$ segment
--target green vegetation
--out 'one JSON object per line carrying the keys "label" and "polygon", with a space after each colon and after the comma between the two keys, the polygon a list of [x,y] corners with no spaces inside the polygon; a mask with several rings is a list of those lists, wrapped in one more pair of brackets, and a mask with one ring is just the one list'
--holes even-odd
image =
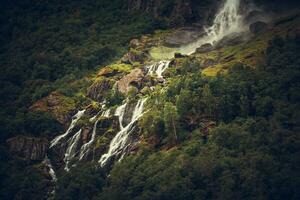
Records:
{"label": "green vegetation", "polygon": [[[148,107],[149,111],[139,120],[146,143],[156,142],[148,146],[144,141],[142,150],[136,154],[125,158],[122,162],[115,164],[106,181],[91,198],[96,199],[165,199],[298,199],[300,194],[298,189],[300,184],[299,173],[300,150],[299,125],[300,103],[299,90],[300,61],[299,57],[300,41],[298,37],[286,39],[276,38],[270,41],[266,53],[266,65],[254,69],[240,64],[231,67],[227,75],[221,75],[214,77],[207,77],[198,72],[189,72],[171,79],[167,89],[163,92],[159,87],[152,93]],[[63,195],[71,197],[72,193],[59,192],[57,200]],[[79,193],[84,192],[79,189]]]}
{"label": "green vegetation", "polygon": [[[0,132],[8,136],[21,133],[15,131],[8,125],[12,123],[16,126],[20,126],[15,119],[27,113],[26,109],[39,99],[46,96],[56,89],[63,94],[79,100],[86,91],[82,91],[90,82],[82,77],[121,57],[128,49],[129,40],[142,34],[150,32],[157,28],[159,23],[144,13],[128,12],[124,7],[124,2],[120,0],[112,0],[97,1],[87,0],[83,2],[78,0],[40,2],[27,0],[21,1],[16,0],[10,3],[4,1],[0,19],[1,25],[0,56],[1,110],[0,117],[1,121],[16,121],[14,122],[1,124]],[[112,66],[125,71],[131,69],[127,65]],[[1,135],[1,139],[7,138]]]}
{"label": "green vegetation", "polygon": [[[142,56],[147,49],[155,59],[167,58],[174,50],[162,47],[151,48],[165,32],[158,32],[149,40],[151,44],[135,49],[128,49],[129,40],[150,32],[164,24],[143,13],[128,11],[123,0],[103,0],[99,1],[85,0],[48,1],[14,0],[1,8],[0,26],[0,133],[0,199],[46,199],[53,184],[45,166],[39,161],[30,161],[10,153],[5,140],[16,135],[27,135],[51,139],[58,133],[62,132],[62,121],[77,108],[83,108],[89,103],[93,110],[78,121],[75,128],[90,128],[98,120],[92,161],[79,163],[68,172],[61,169],[56,171],[58,179],[54,199],[143,200],[260,199],[300,199],[300,135],[300,42],[299,33],[294,36],[294,31],[299,23],[295,18],[288,23],[282,22],[274,26],[272,30],[255,37],[247,43],[219,49],[206,53],[176,59],[174,65],[168,69],[166,82],[150,88],[151,84],[142,92],[133,86],[126,96],[117,91],[114,83],[123,75],[140,66],[139,62],[129,64],[108,64],[120,59],[124,53],[129,51],[135,56]],[[101,108],[100,100],[104,95],[107,101],[106,105],[114,110],[126,98],[134,102],[143,95],[148,97],[144,114],[138,122],[137,132],[131,133],[140,136],[141,140],[123,160],[105,168],[101,168],[95,157],[106,151],[119,126],[112,118],[98,117],[91,122],[89,118]],[[185,24],[185,18],[167,20],[175,1],[166,0],[157,11],[167,25]],[[209,1],[190,0],[192,4],[206,5]],[[89,139],[88,133],[83,133],[84,140]],[[155,81],[154,77],[149,76],[149,81]],[[100,93],[93,86],[101,88]],[[59,161],[51,163],[56,167]],[[91,89],[90,95],[87,89]]]}

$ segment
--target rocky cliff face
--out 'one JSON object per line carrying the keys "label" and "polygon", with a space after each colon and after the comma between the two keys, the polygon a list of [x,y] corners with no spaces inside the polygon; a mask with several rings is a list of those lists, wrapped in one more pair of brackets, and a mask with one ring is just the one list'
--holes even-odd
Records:
{"label": "rocky cliff face", "polygon": [[218,6],[215,5],[219,2],[219,0],[209,0],[211,1],[203,0],[127,0],[126,7],[127,5],[128,10],[140,11],[144,11],[152,15],[156,18],[167,19],[171,25],[183,25],[187,24],[191,22],[196,22],[201,24],[205,24],[214,14],[216,10],[215,10]]}
{"label": "rocky cliff face", "polygon": [[15,154],[21,157],[31,161],[41,161],[45,158],[47,150],[48,150],[49,144],[48,140],[44,138],[39,138],[20,136],[16,136],[18,137],[11,138],[7,140],[7,144],[9,145],[9,149],[12,154]]}

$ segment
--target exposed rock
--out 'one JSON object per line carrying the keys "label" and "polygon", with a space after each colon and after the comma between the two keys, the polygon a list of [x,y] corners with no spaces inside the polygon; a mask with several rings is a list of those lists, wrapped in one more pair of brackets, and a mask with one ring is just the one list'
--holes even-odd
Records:
{"label": "exposed rock", "polygon": [[267,24],[265,22],[259,21],[254,23],[252,23],[249,27],[249,31],[250,29],[251,33],[257,34],[263,32],[267,29]]}
{"label": "exposed rock", "polygon": [[130,47],[133,48],[137,48],[140,44],[139,40],[137,39],[132,39],[130,42]]}
{"label": "exposed rock", "polygon": [[213,48],[212,44],[208,43],[201,45],[200,47],[196,49],[196,53],[205,53],[213,50]]}
{"label": "exposed rock", "polygon": [[214,16],[215,12],[218,7],[217,4],[221,0],[216,0],[206,1],[205,3],[197,1],[191,0],[178,0],[174,1],[158,0],[126,0],[126,3],[128,10],[141,11],[146,12],[150,14],[156,18],[165,19],[169,21],[171,25],[182,25],[187,24],[193,22],[197,22],[201,24],[201,27]]}
{"label": "exposed rock", "polygon": [[187,56],[180,53],[175,53],[174,56],[176,58],[182,58],[187,57]]}
{"label": "exposed rock", "polygon": [[51,113],[52,116],[59,122],[64,125],[66,125],[69,121],[72,115],[74,110],[76,109],[76,105],[75,101],[71,98],[67,97],[63,95],[58,92],[53,92],[48,96],[44,98],[43,98],[32,105],[29,109],[31,111],[41,111]]}
{"label": "exposed rock", "polygon": [[12,154],[16,154],[28,160],[35,161],[42,161],[45,157],[48,149],[49,143],[47,139],[45,138],[40,138],[21,136],[16,136],[18,137],[11,138],[7,140],[7,144],[9,145],[9,149]]}
{"label": "exposed rock", "polygon": [[214,45],[216,49],[217,48],[220,48],[228,46],[232,46],[237,45],[246,41],[247,41],[248,37],[247,37],[246,33],[234,33],[230,34],[226,36],[219,41]]}
{"label": "exposed rock", "polygon": [[201,36],[202,32],[199,28],[195,27],[186,27],[174,31],[170,34],[166,36],[165,40],[164,45],[170,47],[180,47],[180,46],[188,44],[194,41]]}
{"label": "exposed rock", "polygon": [[84,128],[82,132],[82,136],[81,141],[82,139],[83,144],[87,143],[91,136],[92,128],[91,126],[89,127]]}
{"label": "exposed rock", "polygon": [[117,82],[117,87],[120,92],[125,94],[129,91],[130,87],[131,85],[132,87],[133,83],[140,88],[142,85],[143,80],[144,76],[144,74],[142,70],[138,68],[137,68],[133,70],[129,74],[125,76]]}
{"label": "exposed rock", "polygon": [[132,50],[127,53],[121,58],[121,62],[127,64],[135,64],[133,63],[138,62],[142,63],[147,57],[145,54],[145,53],[134,50]]}
{"label": "exposed rock", "polygon": [[95,82],[94,82],[92,86],[90,86],[87,90],[87,96],[90,98],[99,102],[103,101],[105,97],[109,92],[112,88],[114,83],[114,81],[110,79],[102,77]]}
{"label": "exposed rock", "polygon": [[101,69],[97,75],[98,76],[111,77],[116,75],[120,72],[116,69],[114,69],[108,66],[106,67]]}

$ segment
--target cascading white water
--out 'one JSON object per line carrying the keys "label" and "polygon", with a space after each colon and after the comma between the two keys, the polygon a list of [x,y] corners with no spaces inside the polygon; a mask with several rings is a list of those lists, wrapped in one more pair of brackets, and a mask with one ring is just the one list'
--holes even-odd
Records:
{"label": "cascading white water", "polygon": [[208,43],[212,43],[221,39],[225,36],[230,34],[232,33],[244,31],[245,29],[243,22],[243,17],[239,12],[240,4],[240,0],[227,0],[222,8],[215,18],[212,26],[206,29]]}
{"label": "cascading white water", "polygon": [[96,136],[97,125],[99,121],[98,119],[94,124],[94,125],[91,138],[90,141],[83,145],[80,150],[80,155],[79,160],[82,160],[85,155],[90,151],[91,147],[95,140]]}
{"label": "cascading white water", "polygon": [[75,157],[76,153],[77,146],[79,141],[81,137],[81,135],[82,129],[80,129],[73,137],[68,140],[68,145],[65,155],[64,160],[65,164],[65,168],[63,168],[67,171],[69,171],[69,163],[72,159],[73,158]]}
{"label": "cascading white water", "polygon": [[72,118],[72,121],[69,127],[65,133],[61,135],[58,136],[51,141],[51,143],[50,148],[51,148],[56,145],[64,138],[69,135],[69,134],[73,129],[78,121],[83,115],[85,111],[86,110],[82,110],[78,111]]}
{"label": "cascading white water", "polygon": [[108,109],[102,113],[101,116],[102,117],[109,117],[110,115],[110,111],[112,110]]}
{"label": "cascading white water", "polygon": [[[54,184],[58,181],[57,180],[56,174],[50,160],[49,159],[47,155],[46,155],[42,163],[46,166],[47,166],[49,170],[48,172],[52,180],[51,180]],[[53,186],[52,190],[48,192],[48,198],[46,199],[50,199],[48,200],[52,199],[55,194],[55,186]]]}
{"label": "cascading white water", "polygon": [[99,163],[103,166],[104,166],[110,157],[121,154],[121,160],[124,155],[124,151],[129,144],[128,143],[128,138],[134,127],[135,122],[143,115],[144,102],[145,103],[147,99],[140,99],[137,103],[133,112],[130,123],[124,127],[123,124],[123,119],[127,104],[127,103],[124,104],[117,108],[115,115],[119,117],[120,126],[120,130],[112,140],[110,144],[109,149],[107,153],[101,156]]}
{"label": "cascading white water", "polygon": [[[240,12],[240,4],[241,0],[224,0],[224,2],[221,6],[214,19],[212,26],[208,27],[203,27],[205,32],[203,36],[198,39],[190,44],[184,45],[178,48],[160,48],[155,51],[155,55],[159,55],[165,59],[169,59],[173,58],[175,53],[179,53],[189,55],[195,52],[197,48],[201,47],[201,45],[209,43],[213,44],[220,40],[225,36],[229,35],[233,33],[238,33],[246,31],[248,29],[244,23],[244,16]],[[250,13],[250,10],[246,11]],[[252,7],[248,9],[253,9]],[[153,56],[156,57],[158,56]]]}
{"label": "cascading white water", "polygon": [[169,67],[170,61],[168,60],[164,61],[161,61],[153,64],[148,67],[148,72],[147,74],[151,75],[156,74],[158,78],[163,78],[163,76],[162,75],[165,70]]}
{"label": "cascading white water", "polygon": [[209,28],[204,27],[206,34],[195,42],[185,46],[181,47],[179,50],[180,53],[188,55],[194,53],[197,48],[206,43],[208,43],[213,44],[221,39],[225,36],[229,35],[233,33],[237,33],[242,32],[246,30],[246,28],[243,22],[243,16],[239,13],[240,7],[240,0],[226,0],[223,5],[219,11],[216,15],[212,26],[208,27]]}
{"label": "cascading white water", "polygon": [[54,170],[50,160],[49,159],[47,155],[46,155],[43,161],[43,165],[44,163],[49,169],[49,174],[51,177],[53,182],[56,182],[57,180],[56,174]]}

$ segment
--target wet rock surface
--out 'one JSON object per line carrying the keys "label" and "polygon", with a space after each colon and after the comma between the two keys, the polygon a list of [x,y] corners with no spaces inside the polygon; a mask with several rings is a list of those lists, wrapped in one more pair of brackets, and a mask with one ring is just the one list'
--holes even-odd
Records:
{"label": "wet rock surface", "polygon": [[11,138],[7,140],[7,145],[8,143],[10,153],[14,154],[28,160],[33,161],[41,161],[45,158],[49,145],[49,141],[45,138],[40,138],[21,136],[16,136],[18,137]]}

